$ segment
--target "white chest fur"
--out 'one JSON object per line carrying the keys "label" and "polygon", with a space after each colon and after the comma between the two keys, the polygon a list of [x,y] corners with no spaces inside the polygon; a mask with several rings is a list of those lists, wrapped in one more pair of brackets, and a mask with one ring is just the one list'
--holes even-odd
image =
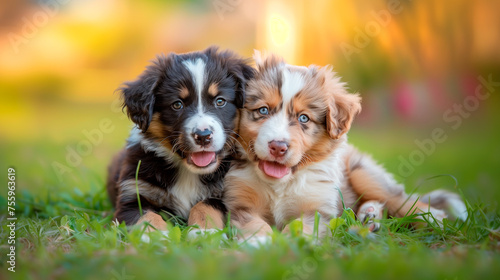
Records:
{"label": "white chest fur", "polygon": [[177,205],[177,209],[180,213],[183,218],[187,219],[189,215],[190,210],[197,202],[208,198],[209,193],[207,188],[203,186],[198,175],[194,174],[184,167],[180,165],[178,176],[176,181],[170,192],[173,197],[173,202]]}

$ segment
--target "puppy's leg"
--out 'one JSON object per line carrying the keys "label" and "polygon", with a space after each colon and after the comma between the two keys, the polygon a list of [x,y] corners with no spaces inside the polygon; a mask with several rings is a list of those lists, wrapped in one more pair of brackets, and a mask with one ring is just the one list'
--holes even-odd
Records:
{"label": "puppy's leg", "polygon": [[145,199],[141,198],[141,204],[143,211],[142,216],[139,211],[137,199],[128,201],[119,200],[117,206],[114,218],[120,222],[124,221],[128,225],[138,225],[146,227],[144,232],[148,232],[156,230],[165,231],[167,230],[167,225],[163,218],[152,209]]}
{"label": "puppy's leg", "polygon": [[[150,203],[147,199],[140,195],[139,196],[142,212],[140,212],[138,199],[135,187],[135,180],[126,180],[120,183],[119,194],[116,203],[116,209],[114,217],[118,222],[124,221],[128,226],[135,225],[141,226],[145,232],[141,239],[146,242],[150,241],[148,233],[155,230],[161,231],[163,235],[168,236],[167,225],[163,219],[155,210],[156,207]],[[140,188],[142,183],[140,180],[138,183]],[[144,186],[148,187],[145,183]]]}
{"label": "puppy's leg", "polygon": [[117,202],[117,209],[115,212],[114,219],[120,222],[124,221],[128,226],[135,225],[146,225],[146,231],[158,230],[162,230],[162,231],[167,229],[166,223],[161,216],[154,211],[152,205],[149,204],[146,199],[140,196],[141,202],[141,206],[143,211],[142,216],[139,210],[137,198],[133,198],[125,199],[120,197]]}
{"label": "puppy's leg", "polygon": [[386,188],[387,185],[373,177],[365,170],[358,169],[350,173],[350,177],[352,186],[359,195],[363,195],[363,201],[377,201],[385,203],[385,207],[387,208],[390,215],[398,217],[402,217],[416,213],[424,213],[431,212],[435,218],[439,221],[446,217],[446,214],[441,210],[433,208],[428,204],[418,200],[416,196],[409,196],[402,190],[397,190],[395,185],[390,188]]}
{"label": "puppy's leg", "polygon": [[145,227],[144,233],[141,237],[142,242],[150,243],[150,238],[149,233],[156,230],[160,231],[163,236],[162,239],[168,238],[168,234],[167,225],[161,216],[153,211],[150,210],[145,212],[145,214],[140,217],[136,224],[142,227]]}
{"label": "puppy's leg", "polygon": [[247,212],[241,213],[236,212],[232,214],[231,223],[233,225],[240,230],[243,241],[241,242],[256,247],[266,245],[271,242],[271,237],[269,236],[272,232],[271,226],[258,215],[254,213],[249,213]]}
{"label": "puppy's leg", "polygon": [[369,226],[370,231],[375,232],[380,229],[380,223],[376,222],[375,220],[381,219],[383,215],[383,209],[384,205],[377,201],[371,200],[373,201],[367,201],[360,206],[358,210],[357,216],[359,221],[360,221],[365,225]]}
{"label": "puppy's leg", "polygon": [[272,239],[269,235],[272,231],[271,227],[266,221],[265,217],[270,216],[269,202],[262,196],[252,188],[245,184],[248,182],[242,182],[237,176],[231,175],[226,176],[226,185],[225,192],[223,196],[230,218],[231,225],[235,226],[239,231],[239,238],[247,244],[257,247],[269,243]]}
{"label": "puppy's leg", "polygon": [[208,199],[199,202],[191,209],[188,221],[188,225],[198,225],[199,228],[206,229],[214,228],[219,229],[223,229],[225,224],[224,220],[224,216],[227,210],[221,200],[217,199]]}
{"label": "puppy's leg", "polygon": [[124,220],[127,225],[135,225],[139,226],[145,230],[141,238],[142,241],[149,243],[150,239],[149,236],[149,232],[157,230],[161,232],[165,237],[168,237],[167,225],[163,218],[152,209],[145,199],[141,198],[141,204],[143,211],[142,216],[139,211],[137,199],[128,201],[120,200],[119,198],[117,205],[117,209],[115,213],[115,219],[120,222]]}
{"label": "puppy's leg", "polygon": [[226,208],[220,199],[208,199],[199,202],[191,209],[188,220],[188,225],[195,225],[199,228],[192,228],[188,234],[188,238],[195,238],[201,234],[208,233],[217,232],[224,228]]}
{"label": "puppy's leg", "polygon": [[140,217],[136,224],[137,225],[143,225],[147,226],[146,230],[144,231],[149,232],[154,230],[167,231],[167,225],[166,223],[160,215],[152,211],[146,211],[145,214]]}
{"label": "puppy's leg", "polygon": [[362,196],[362,201],[368,201],[372,200],[384,203],[390,216],[402,217],[416,213],[422,213],[431,212],[436,219],[440,221],[447,216],[443,211],[431,207],[426,203],[419,200],[414,196],[408,196],[404,191],[403,185],[397,183],[393,176],[382,167],[376,163],[368,156],[360,153],[352,147],[346,158],[347,174],[350,186],[358,195]]}

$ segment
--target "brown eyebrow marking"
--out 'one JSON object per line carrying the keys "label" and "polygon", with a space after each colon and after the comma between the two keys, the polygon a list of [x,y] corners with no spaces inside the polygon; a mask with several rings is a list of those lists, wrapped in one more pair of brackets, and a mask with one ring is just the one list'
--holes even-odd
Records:
{"label": "brown eyebrow marking", "polygon": [[181,99],[186,99],[189,95],[189,91],[186,87],[182,87],[180,90],[180,94],[179,95]]}
{"label": "brown eyebrow marking", "polygon": [[218,92],[218,87],[217,83],[213,83],[209,86],[208,90],[208,94],[213,97],[217,96]]}

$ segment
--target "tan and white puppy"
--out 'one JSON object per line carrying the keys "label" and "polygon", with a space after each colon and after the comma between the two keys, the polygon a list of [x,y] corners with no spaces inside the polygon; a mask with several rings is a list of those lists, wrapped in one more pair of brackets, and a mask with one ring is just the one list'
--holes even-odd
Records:
{"label": "tan and white puppy", "polygon": [[[246,92],[246,100],[240,121],[240,141],[247,158],[234,164],[225,178],[224,202],[231,214],[231,222],[240,229],[245,239],[256,242],[266,237],[274,224],[279,230],[288,231],[287,224],[296,219],[302,220],[304,233],[309,234],[313,232],[314,216],[316,211],[321,214],[319,233],[323,236],[326,232],[326,222],[342,213],[341,191],[346,205],[358,212],[358,217],[363,220],[381,219],[383,206],[387,208],[390,215],[405,216],[417,198],[406,195],[403,186],[399,184],[380,166],[369,157],[361,154],[348,144],[346,135],[354,118],[361,110],[360,96],[348,93],[345,86],[329,67],[299,67],[286,64],[281,58],[271,55],[264,58],[257,51],[254,56],[258,72],[253,80],[249,81]],[[417,202],[416,212],[426,212],[430,209],[440,220],[444,217],[445,213],[422,202]],[[444,192],[444,200],[455,199],[465,208],[457,196]],[[354,203],[361,197],[359,204]]]}

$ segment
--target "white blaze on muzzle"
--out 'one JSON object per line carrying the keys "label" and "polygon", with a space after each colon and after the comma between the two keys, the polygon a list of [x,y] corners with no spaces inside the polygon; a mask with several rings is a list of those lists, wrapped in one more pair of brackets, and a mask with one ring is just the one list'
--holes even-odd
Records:
{"label": "white blaze on muzzle", "polygon": [[269,159],[270,156],[269,151],[269,143],[272,141],[282,141],[288,143],[290,142],[289,123],[288,117],[285,111],[280,111],[275,115],[269,118],[262,126],[259,131],[255,144],[255,152],[258,157],[262,159]]}
{"label": "white blaze on muzzle", "polygon": [[[203,104],[203,92],[206,82],[206,65],[203,59],[199,58],[195,60],[190,60],[183,62],[186,68],[190,71],[195,88],[197,99],[197,112],[192,116],[188,118],[184,127],[192,154],[190,156],[193,163],[199,167],[205,167],[214,161],[216,155],[212,152],[217,152],[223,149],[224,144],[226,141],[226,136],[220,120],[214,116],[206,113],[206,105],[211,106],[211,104]],[[200,141],[200,137],[204,139],[207,141]]]}
{"label": "white blaze on muzzle", "polygon": [[[226,140],[226,136],[222,125],[218,119],[209,114],[201,112],[198,112],[197,114],[189,118],[186,123],[185,128],[186,133],[189,133],[188,139],[189,139],[193,151],[220,151],[223,147]],[[210,144],[203,146],[196,142],[195,135],[196,131],[205,131],[208,130],[212,132]]]}
{"label": "white blaze on muzzle", "polygon": [[287,109],[290,105],[290,103],[294,96],[301,91],[304,86],[304,79],[302,73],[284,68],[282,72],[282,85],[280,89],[282,100],[281,110],[267,120],[260,129],[255,145],[255,151],[257,156],[262,159],[266,159],[270,157],[268,144],[272,141],[282,141],[289,143],[291,139],[289,129],[289,117],[287,113]]}

